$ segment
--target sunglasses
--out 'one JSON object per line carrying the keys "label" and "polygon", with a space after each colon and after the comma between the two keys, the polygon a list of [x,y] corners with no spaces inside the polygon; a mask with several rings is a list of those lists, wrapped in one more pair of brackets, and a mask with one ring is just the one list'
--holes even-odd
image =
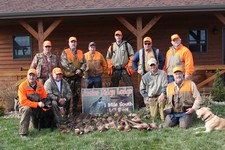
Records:
{"label": "sunglasses", "polygon": [[155,64],[151,64],[150,66],[155,66]]}
{"label": "sunglasses", "polygon": [[51,48],[51,46],[45,46],[45,48]]}
{"label": "sunglasses", "polygon": [[144,43],[144,45],[151,45],[151,43],[147,42],[149,43]]}

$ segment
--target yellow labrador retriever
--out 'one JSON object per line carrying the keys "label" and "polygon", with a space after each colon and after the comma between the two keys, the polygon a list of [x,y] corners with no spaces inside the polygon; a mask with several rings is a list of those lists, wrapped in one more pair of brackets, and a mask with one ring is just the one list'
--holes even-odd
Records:
{"label": "yellow labrador retriever", "polygon": [[[203,107],[201,108],[196,111],[197,117],[203,119],[201,120],[205,121],[205,129],[207,129],[203,132],[208,133],[214,130],[225,130],[225,119],[223,118],[221,118],[217,116],[212,113],[210,108],[206,107]],[[196,128],[195,130],[199,129],[200,128]],[[198,133],[200,132],[195,132]]]}

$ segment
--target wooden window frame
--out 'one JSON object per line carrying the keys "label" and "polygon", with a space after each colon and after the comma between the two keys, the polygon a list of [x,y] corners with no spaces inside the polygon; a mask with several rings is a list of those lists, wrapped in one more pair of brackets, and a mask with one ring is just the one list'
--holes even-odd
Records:
{"label": "wooden window frame", "polygon": [[[12,41],[13,59],[16,60],[31,60],[32,58],[32,41],[31,41],[32,39],[30,35],[15,35],[12,37]],[[28,40],[27,38],[28,41],[23,42],[26,44],[22,45],[22,43],[19,43],[15,41],[15,38],[19,37],[17,38],[21,37],[26,38],[27,36]]]}
{"label": "wooden window frame", "polygon": [[[208,51],[208,34],[207,29],[190,29],[188,33],[188,41],[189,49],[190,49],[192,53],[207,53]],[[205,37],[201,37],[204,35],[200,33],[203,31],[205,32]]]}

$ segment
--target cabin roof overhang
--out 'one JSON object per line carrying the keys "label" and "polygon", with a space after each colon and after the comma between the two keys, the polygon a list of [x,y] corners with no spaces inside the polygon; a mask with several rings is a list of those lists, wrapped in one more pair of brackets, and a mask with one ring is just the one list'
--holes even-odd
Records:
{"label": "cabin roof overhang", "polygon": [[39,11],[13,12],[1,13],[0,11],[0,19],[11,19],[32,18],[36,18],[55,17],[59,17],[80,16],[84,16],[105,15],[115,15],[136,14],[143,14],[166,13],[179,13],[200,12],[216,12],[225,11],[225,5],[202,5],[198,6],[178,6],[158,7],[148,7],[122,8],[111,8],[93,9],[95,8],[89,9],[81,9],[67,10],[63,10]]}

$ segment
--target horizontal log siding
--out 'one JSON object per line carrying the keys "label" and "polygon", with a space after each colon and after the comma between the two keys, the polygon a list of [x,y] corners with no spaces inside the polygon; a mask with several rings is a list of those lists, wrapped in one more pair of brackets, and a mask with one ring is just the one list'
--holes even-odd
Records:
{"label": "horizontal log siding", "polygon": [[[195,63],[195,65],[214,64],[221,64],[222,60],[222,25],[215,16],[209,14],[207,15],[197,15],[185,14],[185,16],[181,14],[175,14],[171,15],[164,15],[156,24],[151,30],[147,32],[145,36],[151,36],[153,40],[153,46],[159,48],[165,57],[166,52],[171,44],[170,41],[170,37],[173,33],[177,33],[181,36],[183,45],[187,46],[187,35],[189,29],[203,28],[208,30],[208,52],[203,54],[195,53],[193,54]],[[68,38],[71,36],[76,36],[78,40],[78,49],[82,49],[84,53],[87,52],[88,43],[92,41],[96,42],[97,46],[97,50],[101,52],[105,57],[108,48],[114,40],[114,31],[120,29],[123,33],[125,40],[129,41],[133,47],[135,52],[137,51],[136,46],[136,37],[114,17],[106,17],[93,16],[91,17],[86,17],[64,18],[63,22],[47,37],[47,40],[51,40],[53,44],[52,52],[59,57],[61,53],[64,48],[68,47]],[[0,70],[17,70],[21,67],[29,68],[31,60],[13,60],[12,49],[12,35],[23,35],[30,34],[18,23],[14,22],[14,24],[10,25],[1,25],[0,32]],[[39,51],[37,47],[38,45],[38,41],[32,37],[33,56]],[[136,16],[126,16],[127,20],[131,22],[134,27],[136,27]],[[143,19],[143,27],[151,20],[152,16],[146,15]],[[136,74],[133,78],[135,85],[136,91],[139,91],[139,82]],[[219,31],[215,34],[213,34],[212,29],[215,25]],[[38,22],[33,20],[32,27],[37,30],[37,26],[34,22]],[[44,22],[45,29],[48,27]],[[108,83],[109,79],[106,74],[107,81]]]}

